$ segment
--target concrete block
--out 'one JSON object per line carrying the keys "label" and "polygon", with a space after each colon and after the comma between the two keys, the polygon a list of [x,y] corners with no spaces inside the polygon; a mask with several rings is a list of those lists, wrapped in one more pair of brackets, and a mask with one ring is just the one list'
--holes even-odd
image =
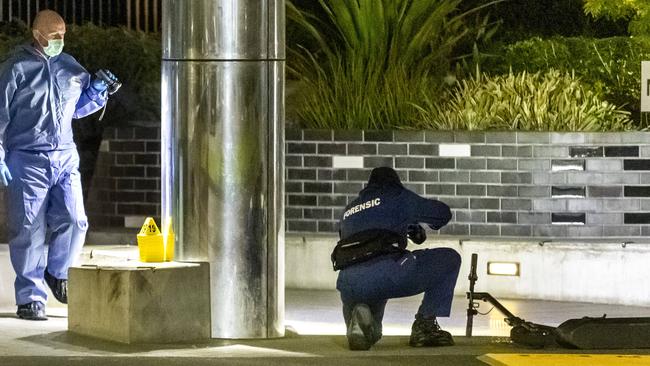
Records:
{"label": "concrete block", "polygon": [[376,144],[349,143],[348,146],[348,155],[359,155],[363,156],[372,155],[376,155],[378,149]]}
{"label": "concrete block", "polygon": [[517,142],[520,144],[530,143],[535,144],[548,144],[550,141],[550,137],[548,132],[517,132]]}
{"label": "concrete block", "polygon": [[460,158],[458,159],[457,160],[457,168],[460,169],[473,170],[477,170],[486,169],[486,159],[478,158],[479,159],[465,158]]}
{"label": "concrete block", "polygon": [[586,136],[584,133],[578,132],[573,133],[569,132],[564,133],[562,132],[554,132],[550,134],[550,142],[553,144],[582,144],[586,142]]}
{"label": "concrete block", "polygon": [[620,173],[612,172],[610,173],[603,173],[601,179],[598,183],[605,184],[640,184],[641,182],[640,178],[640,174],[636,173]]}
{"label": "concrete block", "polygon": [[562,157],[569,157],[569,150],[567,146],[549,146],[543,145],[545,146],[535,146],[533,150],[533,157],[553,157],[557,158]]}
{"label": "concrete block", "polygon": [[425,185],[423,184],[409,183],[405,183],[404,186],[408,189],[420,195],[424,195],[425,193]]}
{"label": "concrete block", "polygon": [[346,169],[363,168],[363,156],[334,156],[332,162],[332,167],[338,169]]}
{"label": "concrete block", "polygon": [[440,144],[438,148],[439,152],[439,156],[444,157],[467,157],[471,156],[471,148],[469,144]]}
{"label": "concrete block", "polygon": [[504,184],[512,183],[521,184],[528,184],[532,183],[532,174],[529,172],[501,172],[501,182]]}
{"label": "concrete block", "polygon": [[454,169],[455,167],[455,160],[452,158],[427,158],[426,161],[426,168],[429,169]]}
{"label": "concrete block", "polygon": [[398,130],[393,133],[394,137],[394,141],[399,142],[424,142],[425,135],[424,131],[400,131]]}
{"label": "concrete block", "polygon": [[501,174],[498,172],[476,172],[470,172],[469,180],[473,183],[501,183]]}
{"label": "concrete block", "polygon": [[567,201],[563,199],[534,199],[533,202],[533,210],[542,212],[547,211],[562,211],[567,210]]}
{"label": "concrete block", "polygon": [[470,201],[470,208],[475,209],[485,209],[498,210],[500,205],[499,199],[495,198],[471,198]]}
{"label": "concrete block", "polygon": [[572,211],[600,212],[602,211],[602,207],[603,205],[602,200],[594,199],[567,199],[567,210]]}
{"label": "concrete block", "polygon": [[586,217],[586,225],[592,226],[605,225],[619,225],[623,223],[623,213],[589,213]]}
{"label": "concrete block", "polygon": [[449,235],[460,236],[469,235],[469,225],[467,224],[448,224],[440,230],[440,234],[443,235]]}
{"label": "concrete block", "polygon": [[520,224],[535,224],[539,225],[544,224],[550,224],[550,213],[532,212],[518,212],[518,218],[517,222]]}
{"label": "concrete block", "polygon": [[517,223],[517,212],[504,212],[500,211],[498,212],[487,212],[487,222],[490,223],[513,223],[511,224]]}
{"label": "concrete block", "polygon": [[640,199],[620,199],[606,199],[602,200],[603,204],[603,208],[604,212],[619,212],[634,211],[638,211],[640,207]]}
{"label": "concrete block", "polygon": [[458,210],[453,213],[453,220],[458,223],[460,222],[477,223],[486,223],[486,211],[478,211]]}
{"label": "concrete block", "polygon": [[440,143],[447,143],[454,142],[454,133],[449,131],[425,131],[425,141],[427,142]]}
{"label": "concrete block", "polygon": [[[441,171],[440,174],[440,181],[443,182],[469,182],[470,175],[468,171]],[[428,166],[428,161],[427,164]]]}
{"label": "concrete block", "polygon": [[506,197],[517,197],[517,186],[507,185],[487,185],[487,196]]}
{"label": "concrete block", "polygon": [[313,143],[289,143],[286,145],[287,153],[290,154],[315,154],[316,152],[316,147],[317,145]]}
{"label": "concrete block", "polygon": [[164,263],[144,263],[132,261],[119,263],[119,268],[108,265],[73,267],[69,270],[68,328],[71,332],[121,343],[174,343],[209,339],[211,319],[210,306],[209,266],[205,264],[172,262]]}
{"label": "concrete block", "polygon": [[500,156],[501,154],[501,146],[499,145],[472,145],[471,148],[471,156]]}
{"label": "concrete block", "polygon": [[548,171],[551,167],[551,162],[547,159],[522,159],[518,161],[518,169],[522,171]]}
{"label": "concrete block", "polygon": [[469,185],[459,184],[456,188],[456,194],[460,196],[484,196],[486,193],[486,186],[484,185]]}
{"label": "concrete block", "polygon": [[410,170],[408,174],[409,181],[414,182],[435,182],[439,181],[439,172],[437,171],[425,170],[427,171]]}
{"label": "concrete block", "polygon": [[346,144],[342,143],[319,143],[317,148],[319,154],[346,154],[347,148]]}
{"label": "concrete block", "polygon": [[534,171],[532,174],[532,184],[566,184],[568,181],[566,172],[549,172]]}
{"label": "concrete block", "polygon": [[501,210],[524,210],[529,211],[532,207],[532,203],[530,199],[508,198],[502,198],[501,201]]}
{"label": "concrete block", "polygon": [[501,155],[504,157],[513,157],[528,158],[533,156],[533,147],[529,145],[527,146],[510,146],[506,145],[501,147]]}
{"label": "concrete block", "polygon": [[391,130],[364,130],[364,141],[393,141],[393,131]]}
{"label": "concrete block", "polygon": [[378,155],[406,155],[408,151],[408,146],[405,144],[401,144],[388,143],[384,144],[378,144]]}
{"label": "concrete block", "polygon": [[425,166],[425,159],[421,157],[395,157],[395,167],[398,168],[423,169]]}
{"label": "concrete block", "polygon": [[621,143],[626,144],[647,144],[650,139],[650,133],[648,132],[641,132],[635,131],[637,132],[633,132],[623,133],[621,135]]}
{"label": "concrete block", "polygon": [[485,132],[485,138],[487,143],[500,143],[498,144],[507,143],[516,143],[516,133],[512,132]]}
{"label": "concrete block", "polygon": [[526,225],[501,225],[501,236],[527,237],[532,235],[532,226]]}
{"label": "concrete block", "polygon": [[455,185],[453,184],[427,184],[426,187],[426,194],[429,195],[455,195]]}
{"label": "concrete block", "polygon": [[619,171],[623,170],[623,164],[622,160],[618,159],[588,159],[586,162],[586,169],[590,171]]}
{"label": "concrete block", "polygon": [[474,224],[470,225],[470,235],[475,236],[495,236],[499,235],[499,226],[497,225],[487,225],[477,224]]}
{"label": "concrete block", "polygon": [[438,145],[430,144],[408,144],[408,154],[411,155],[436,156],[438,155]]}
{"label": "concrete block", "polygon": [[591,144],[616,144],[622,142],[622,133],[616,132],[607,133],[599,132],[594,132],[592,133],[584,133],[586,138],[586,143]]}
{"label": "concrete block", "polygon": [[631,225],[627,226],[603,226],[603,236],[627,238],[635,236],[641,236],[641,225]]}
{"label": "concrete block", "polygon": [[480,131],[456,131],[454,134],[455,142],[460,143],[485,143],[485,133]]}
{"label": "concrete block", "polygon": [[[585,237],[600,238],[602,235],[604,229],[600,226],[591,227],[589,226],[568,226],[567,229],[567,236],[571,238],[587,238]],[[589,215],[587,213],[587,218]]]}
{"label": "concrete block", "polygon": [[333,136],[332,130],[312,130],[306,129],[308,130],[303,130],[303,140],[306,141],[331,141],[332,139],[332,134]]}
{"label": "concrete block", "polygon": [[550,197],[551,190],[549,186],[518,186],[518,197]]}
{"label": "concrete block", "polygon": [[487,162],[487,169],[492,170],[517,170],[517,163],[518,163],[516,159],[488,159]]}
{"label": "concrete block", "polygon": [[588,186],[588,197],[618,197],[622,196],[622,192],[623,190],[621,186]]}
{"label": "concrete block", "polygon": [[640,146],[639,156],[642,157],[650,157],[650,146]]}
{"label": "concrete block", "polygon": [[364,167],[366,168],[387,167],[393,167],[393,158],[391,157],[364,157]]}
{"label": "concrete block", "polygon": [[361,130],[335,130],[334,133],[334,141],[362,141],[363,137],[363,131]]}

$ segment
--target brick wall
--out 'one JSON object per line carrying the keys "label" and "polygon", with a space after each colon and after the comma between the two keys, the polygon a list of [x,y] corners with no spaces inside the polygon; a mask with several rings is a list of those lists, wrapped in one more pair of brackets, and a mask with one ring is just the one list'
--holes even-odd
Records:
{"label": "brick wall", "polygon": [[446,202],[454,212],[453,221],[439,233],[466,236],[561,237],[610,237],[623,238],[650,237],[650,133],[621,133],[449,132],[288,130],[286,138],[286,181],[287,203],[286,210],[287,230],[295,232],[333,232],[344,207],[363,187],[372,168],[379,166],[390,166],[396,169],[407,187],[420,194]]}
{"label": "brick wall", "polygon": [[[420,194],[442,200],[452,207],[454,219],[440,234],[465,236],[560,237],[598,237],[627,238],[650,237],[650,133],[619,133],[451,132],[286,130],[286,227],[289,232],[335,232],[338,219],[344,207],[363,188],[372,168],[379,166],[391,166],[397,170],[407,187]],[[107,129],[86,206],[92,227],[122,227],[129,222],[136,226],[143,216],[160,216],[160,155],[159,129],[136,128]]]}
{"label": "brick wall", "polygon": [[144,216],[160,216],[160,127],[123,127],[105,129],[102,143],[95,167],[95,171],[86,201],[86,209],[90,224],[93,228],[102,227],[140,226]]}

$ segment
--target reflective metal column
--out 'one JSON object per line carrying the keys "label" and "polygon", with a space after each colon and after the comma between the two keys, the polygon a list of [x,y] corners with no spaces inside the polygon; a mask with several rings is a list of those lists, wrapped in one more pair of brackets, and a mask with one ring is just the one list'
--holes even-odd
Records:
{"label": "reflective metal column", "polygon": [[176,239],[176,259],[183,261],[206,261],[210,263],[212,330],[212,338],[263,338],[284,336],[284,207],[283,203],[284,45],[284,0],[163,0],[162,139],[162,213],[163,229],[172,226]]}

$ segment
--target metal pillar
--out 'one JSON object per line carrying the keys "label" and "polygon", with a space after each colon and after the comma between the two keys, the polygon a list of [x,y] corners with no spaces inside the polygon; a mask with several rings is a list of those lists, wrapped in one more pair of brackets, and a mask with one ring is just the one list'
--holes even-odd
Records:
{"label": "metal pillar", "polygon": [[162,211],[163,229],[171,225],[176,235],[176,258],[182,261],[206,261],[210,263],[212,330],[212,338],[266,338],[284,336],[284,191],[283,164],[284,128],[284,0],[163,0],[162,13],[163,64],[162,71]]}

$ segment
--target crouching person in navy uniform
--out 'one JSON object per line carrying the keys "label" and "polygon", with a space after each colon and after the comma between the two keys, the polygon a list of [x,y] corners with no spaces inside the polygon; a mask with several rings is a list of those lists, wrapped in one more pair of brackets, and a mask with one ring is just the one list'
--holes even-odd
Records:
{"label": "crouching person in navy uniform", "polygon": [[382,337],[382,320],[388,299],[403,297],[424,293],[424,297],[415,317],[409,343],[412,347],[433,346],[446,346],[454,344],[451,334],[441,329],[435,318],[449,316],[461,259],[455,250],[448,248],[427,249],[412,251],[406,250],[407,238],[417,244],[423,243],[427,236],[420,223],[428,224],[435,231],[447,224],[451,218],[450,208],[442,202],[423,198],[404,187],[395,171],[390,168],[383,167],[372,170],[367,186],[360,192],[358,197],[347,206],[340,221],[340,239],[331,255],[335,270],[340,270],[336,285],[341,297],[349,347],[353,350],[367,350]]}

